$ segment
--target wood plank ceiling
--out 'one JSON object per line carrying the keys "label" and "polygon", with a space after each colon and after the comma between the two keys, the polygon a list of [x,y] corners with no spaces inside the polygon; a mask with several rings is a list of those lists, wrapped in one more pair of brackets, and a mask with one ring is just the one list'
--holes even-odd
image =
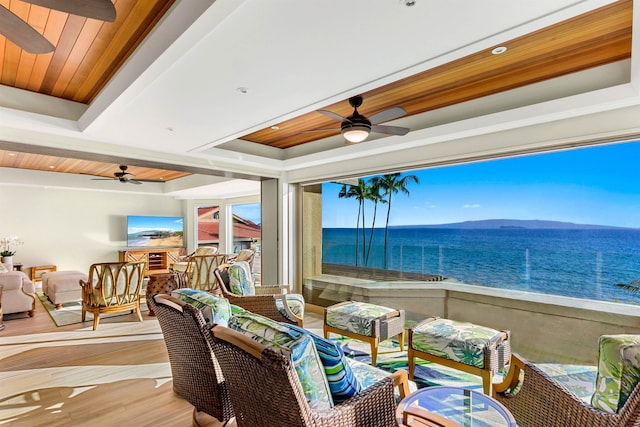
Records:
{"label": "wood plank ceiling", "polygon": [[0,36],[0,84],[71,100],[85,104],[89,104],[174,2],[174,0],[118,0],[114,2],[116,10],[116,18],[114,22],[106,22],[77,16],[16,0],[0,0],[0,5],[9,9],[46,37],[56,48],[53,52],[45,54],[34,54],[24,51],[4,37]]}
{"label": "wood plank ceiling", "polygon": [[[492,55],[490,50],[479,52],[391,84],[363,93],[364,102],[359,111],[368,116],[396,105],[403,107],[410,116],[629,58],[631,54],[632,0],[621,0],[596,10],[516,39],[503,41],[509,51],[500,55]],[[7,7],[30,24],[56,46],[55,52],[45,54],[29,54],[0,35],[0,84],[89,104],[171,6],[175,0],[115,0],[117,19],[109,23],[67,14],[16,0],[0,0],[0,5]],[[277,129],[267,128],[245,136],[240,139],[283,149],[339,134],[339,123],[315,111],[278,124]],[[31,169],[56,171],[97,175],[112,177],[118,165],[113,163],[87,162],[83,160],[61,159],[29,153],[0,152],[0,167],[15,167]],[[164,169],[154,172],[130,169],[140,179],[171,179]],[[346,100],[324,107],[342,116],[348,116],[353,110]],[[335,127],[335,131],[304,133],[308,130]]]}
{"label": "wood plank ceiling", "polygon": [[[362,94],[364,101],[358,111],[367,117],[394,106],[399,106],[405,109],[410,116],[550,79],[629,58],[631,57],[632,16],[632,0],[622,0],[554,25],[512,40],[506,40],[502,45],[508,48],[507,52],[494,56],[490,49],[479,52]],[[286,148],[340,134],[340,123],[316,112],[312,112],[249,134],[240,139],[279,148]],[[345,100],[323,108],[344,117],[349,116],[354,110]],[[315,129],[335,129],[335,131],[309,132]]]}

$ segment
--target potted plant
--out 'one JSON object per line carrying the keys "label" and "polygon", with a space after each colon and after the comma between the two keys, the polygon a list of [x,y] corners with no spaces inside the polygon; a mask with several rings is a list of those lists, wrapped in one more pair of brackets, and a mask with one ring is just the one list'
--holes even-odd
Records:
{"label": "potted plant", "polygon": [[17,251],[11,249],[11,245],[18,245],[23,243],[18,236],[10,236],[0,239],[0,246],[2,247],[2,251],[0,251],[1,261],[9,271],[13,271],[13,257]]}

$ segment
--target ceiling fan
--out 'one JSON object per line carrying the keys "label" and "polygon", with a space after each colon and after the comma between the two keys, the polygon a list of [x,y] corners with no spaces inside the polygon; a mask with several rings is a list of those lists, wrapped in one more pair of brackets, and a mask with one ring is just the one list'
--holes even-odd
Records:
{"label": "ceiling fan", "polygon": [[[0,33],[21,48],[30,53],[39,54],[52,52],[56,48],[45,37],[23,20],[12,12],[6,7],[0,5]],[[104,21],[113,22],[116,17],[116,10],[111,0],[23,0],[25,2],[72,14]]]}
{"label": "ceiling fan", "polygon": [[93,178],[93,180],[117,180],[123,183],[137,184],[141,184],[144,182],[165,182],[162,180],[138,179],[135,179],[133,174],[127,172],[128,166],[126,165],[120,165],[119,167],[120,171],[114,173],[114,178]]}
{"label": "ceiling fan", "polygon": [[[408,113],[401,107],[393,107],[375,114],[368,118],[360,114],[357,109],[362,105],[363,100],[362,96],[349,97],[349,103],[354,109],[353,113],[347,117],[343,117],[333,112],[326,110],[317,110],[318,112],[327,116],[337,121],[341,122],[341,132],[347,141],[347,143],[356,143],[364,141],[368,136],[371,131],[389,135],[406,135],[410,130],[409,128],[394,126],[382,125],[378,124],[398,118]],[[317,129],[320,131],[329,129]]]}

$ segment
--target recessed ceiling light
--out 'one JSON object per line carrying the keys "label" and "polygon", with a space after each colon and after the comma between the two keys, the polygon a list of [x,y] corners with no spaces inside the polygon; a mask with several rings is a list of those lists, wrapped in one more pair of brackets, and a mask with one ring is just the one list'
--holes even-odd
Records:
{"label": "recessed ceiling light", "polygon": [[16,156],[16,154],[14,153],[8,153],[9,156]]}
{"label": "recessed ceiling light", "polygon": [[503,46],[501,46],[494,48],[491,52],[492,54],[497,55],[501,54],[507,51],[507,47]]}
{"label": "recessed ceiling light", "polygon": [[54,165],[50,165],[49,167],[50,169],[54,169],[57,167]]}
{"label": "recessed ceiling light", "polygon": [[275,125],[270,127],[272,128],[270,129],[275,130],[279,130],[279,126]]}
{"label": "recessed ceiling light", "polygon": [[249,88],[245,87],[238,87],[236,90],[241,93],[243,94],[247,94],[249,92]]}

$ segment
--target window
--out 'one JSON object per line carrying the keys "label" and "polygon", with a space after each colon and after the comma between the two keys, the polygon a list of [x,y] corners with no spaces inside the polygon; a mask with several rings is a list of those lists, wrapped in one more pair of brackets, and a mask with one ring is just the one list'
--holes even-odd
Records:
{"label": "window", "polygon": [[219,241],[219,206],[197,206],[197,233],[196,235],[197,239],[196,246],[213,246],[218,247],[220,242]]}
{"label": "window", "polygon": [[354,286],[368,286],[362,280],[390,283],[394,280],[433,281],[594,300],[635,304],[638,296],[618,284],[633,284],[640,276],[640,185],[636,172],[640,143],[634,142],[420,170],[384,176],[370,176],[343,182],[330,182],[304,187],[303,276],[305,280],[305,296],[312,304],[327,305],[354,296],[343,286],[327,286],[328,276],[352,277]]}
{"label": "window", "polygon": [[233,226],[233,252],[237,253],[241,250],[253,247],[259,249],[261,236],[261,205],[258,203],[250,204],[238,204],[232,206]]}

